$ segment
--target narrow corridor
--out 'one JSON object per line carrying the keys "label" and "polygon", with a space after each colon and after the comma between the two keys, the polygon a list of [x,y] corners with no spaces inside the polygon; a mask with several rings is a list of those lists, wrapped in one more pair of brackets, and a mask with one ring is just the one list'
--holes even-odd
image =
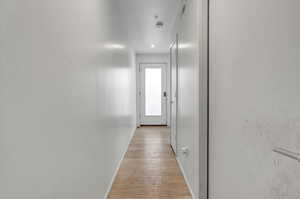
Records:
{"label": "narrow corridor", "polygon": [[300,199],[300,0],[49,0],[0,0],[0,199]]}
{"label": "narrow corridor", "polygon": [[137,129],[122,163],[117,175],[108,199],[132,199],[136,198],[161,199],[190,199],[191,197],[183,176],[181,172],[169,143],[170,130],[166,127],[142,127]]}

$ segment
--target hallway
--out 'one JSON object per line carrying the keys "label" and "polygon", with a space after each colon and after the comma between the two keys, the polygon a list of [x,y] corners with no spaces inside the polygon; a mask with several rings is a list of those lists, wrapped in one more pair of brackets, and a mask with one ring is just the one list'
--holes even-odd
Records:
{"label": "hallway", "polygon": [[161,127],[149,126],[147,127],[142,127],[137,129],[121,165],[109,196],[108,199],[132,199],[137,198],[158,199],[165,199],[169,198],[176,199],[190,199],[191,197],[188,188],[182,175],[174,154],[169,143],[170,130],[166,127]]}
{"label": "hallway", "polygon": [[252,199],[300,199],[300,11],[300,0],[77,0],[0,0],[0,199]]}

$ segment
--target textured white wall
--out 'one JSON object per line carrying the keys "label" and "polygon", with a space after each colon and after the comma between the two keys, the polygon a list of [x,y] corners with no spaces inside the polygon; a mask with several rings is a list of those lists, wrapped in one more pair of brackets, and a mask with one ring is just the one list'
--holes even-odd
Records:
{"label": "textured white wall", "polygon": [[211,182],[211,199],[251,199],[256,198],[263,199],[287,199],[300,198],[300,166],[298,162],[272,152],[273,147],[283,147],[300,153],[300,88],[300,31],[299,16],[300,1],[292,0],[212,0],[211,31],[211,91],[211,139],[212,143]]}
{"label": "textured white wall", "polygon": [[0,198],[11,199],[96,199],[103,198],[122,154],[125,150],[131,134],[135,127],[135,61],[134,54],[126,46],[126,36],[122,22],[117,16],[118,8],[115,4],[115,0],[53,0],[49,1],[39,0],[0,0]]}

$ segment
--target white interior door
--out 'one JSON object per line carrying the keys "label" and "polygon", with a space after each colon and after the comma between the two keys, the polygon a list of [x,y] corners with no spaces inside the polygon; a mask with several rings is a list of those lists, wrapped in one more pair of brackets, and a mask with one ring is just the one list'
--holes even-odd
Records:
{"label": "white interior door", "polygon": [[175,153],[176,153],[177,147],[177,116],[178,92],[177,94],[178,86],[178,66],[177,59],[178,55],[177,50],[177,41],[171,46],[170,50],[171,72],[171,97],[170,101],[171,105],[171,141],[171,145]]}
{"label": "white interior door", "polygon": [[166,64],[140,64],[141,90],[141,105],[140,109],[141,113],[141,125],[167,125],[167,106],[166,77]]}

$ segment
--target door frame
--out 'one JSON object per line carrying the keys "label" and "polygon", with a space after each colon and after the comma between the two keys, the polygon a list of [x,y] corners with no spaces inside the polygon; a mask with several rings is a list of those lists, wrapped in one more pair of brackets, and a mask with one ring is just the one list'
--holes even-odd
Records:
{"label": "door frame", "polygon": [[137,73],[136,71],[137,76],[136,80],[137,86],[136,84],[137,96],[137,127],[139,127],[144,124],[142,124],[142,107],[141,109],[142,103],[142,88],[141,83],[142,85],[141,74],[142,71],[140,66],[148,64],[159,65],[165,65],[166,86],[167,97],[166,98],[166,124],[161,125],[163,126],[167,126],[169,121],[168,121],[169,97],[168,80],[167,82],[168,76],[168,72],[167,68],[169,64],[170,63],[164,62],[139,62],[137,65]]}
{"label": "door frame", "polygon": [[210,183],[211,171],[212,173],[211,165],[211,147],[212,145],[210,137],[210,129],[211,125],[210,118],[210,66],[212,58],[211,57],[211,50],[210,46],[212,41],[212,39],[210,35],[212,19],[211,16],[211,12],[212,0],[200,0],[197,7],[198,13],[198,23],[199,29],[198,33],[199,43],[199,69],[198,73],[199,79],[199,108],[198,106],[199,114],[199,134],[197,143],[198,145],[198,171],[199,181],[198,188],[199,198],[210,199],[212,195],[212,189],[213,185]]}
{"label": "door frame", "polygon": [[[176,34],[175,40],[170,46],[170,70],[169,68],[170,74],[170,97],[169,101],[170,111],[170,127],[171,131],[170,136],[170,144],[176,156],[177,156],[177,151],[178,149],[177,144],[178,140],[177,131],[177,127],[178,101],[178,74],[179,70],[178,69],[178,34]],[[175,131],[176,131],[175,142],[175,149],[174,146],[172,144],[172,126],[173,126],[172,122],[173,110],[172,106],[173,100],[172,84],[173,82],[173,56],[175,56],[176,64],[176,86],[175,84],[176,90],[176,119],[175,117],[176,122]],[[175,47],[175,55],[173,55],[173,47]]]}

